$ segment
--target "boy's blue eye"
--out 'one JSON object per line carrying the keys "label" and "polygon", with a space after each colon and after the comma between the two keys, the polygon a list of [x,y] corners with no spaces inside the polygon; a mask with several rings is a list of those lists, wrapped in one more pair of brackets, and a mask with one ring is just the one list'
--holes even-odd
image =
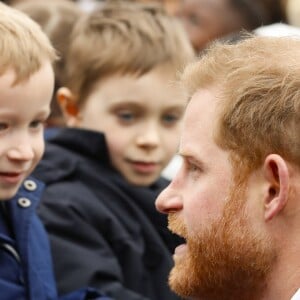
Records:
{"label": "boy's blue eye", "polygon": [[8,128],[8,124],[4,123],[0,123],[0,131],[3,131],[7,129]]}
{"label": "boy's blue eye", "polygon": [[37,128],[41,126],[43,126],[44,122],[43,122],[39,120],[35,120],[31,122],[30,125],[31,128]]}
{"label": "boy's blue eye", "polygon": [[177,115],[171,114],[166,114],[168,115],[164,115],[162,119],[164,120],[162,121],[168,125],[171,125],[178,121],[179,117]]}
{"label": "boy's blue eye", "polygon": [[118,114],[118,118],[122,120],[122,121],[129,122],[134,120],[135,119],[135,115],[133,113],[129,112],[119,112]]}

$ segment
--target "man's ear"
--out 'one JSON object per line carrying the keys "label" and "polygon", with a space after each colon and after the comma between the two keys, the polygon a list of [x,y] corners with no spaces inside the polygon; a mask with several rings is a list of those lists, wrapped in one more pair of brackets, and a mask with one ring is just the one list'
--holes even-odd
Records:
{"label": "man's ear", "polygon": [[56,95],[57,99],[57,101],[60,107],[67,125],[71,127],[77,126],[80,121],[80,115],[79,111],[74,95],[69,89],[65,87],[60,87],[62,88],[59,88]]}
{"label": "man's ear", "polygon": [[288,167],[286,161],[279,155],[275,154],[271,154],[266,157],[263,168],[264,175],[267,182],[267,190],[264,196],[264,217],[267,222],[280,213],[287,203],[288,199],[289,189],[289,172]]}

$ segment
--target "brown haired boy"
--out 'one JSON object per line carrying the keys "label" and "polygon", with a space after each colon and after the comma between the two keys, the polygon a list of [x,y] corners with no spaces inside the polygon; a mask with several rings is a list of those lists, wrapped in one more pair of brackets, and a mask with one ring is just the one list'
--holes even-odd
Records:
{"label": "brown haired boy", "polygon": [[195,56],[183,30],[174,18],[167,16],[159,7],[141,5],[124,1],[113,2],[79,20],[74,29],[67,59],[67,86],[58,90],[58,99],[63,109],[69,128],[63,129],[47,146],[46,154],[35,174],[47,183],[40,214],[50,235],[55,264],[55,270],[60,292],[65,292],[84,285],[100,288],[115,299],[177,299],[167,286],[167,275],[173,263],[171,252],[179,241],[165,229],[166,219],[155,211],[154,202],[157,195],[169,183],[160,177],[161,171],[176,152],[185,101],[179,89],[172,84],[176,77],[176,72]]}

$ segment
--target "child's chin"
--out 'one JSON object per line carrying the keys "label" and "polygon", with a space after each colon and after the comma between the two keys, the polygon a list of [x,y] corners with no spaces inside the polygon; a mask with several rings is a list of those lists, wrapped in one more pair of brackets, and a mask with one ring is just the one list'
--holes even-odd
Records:
{"label": "child's chin", "polygon": [[143,186],[146,187],[152,185],[158,178],[158,176],[153,176],[154,175],[150,176],[138,176],[129,178],[129,177],[126,178],[127,180],[130,184],[143,187]]}
{"label": "child's chin", "polygon": [[0,187],[0,201],[2,201],[9,200],[15,196],[20,186],[20,185],[21,184],[17,185],[8,189],[6,188]]}

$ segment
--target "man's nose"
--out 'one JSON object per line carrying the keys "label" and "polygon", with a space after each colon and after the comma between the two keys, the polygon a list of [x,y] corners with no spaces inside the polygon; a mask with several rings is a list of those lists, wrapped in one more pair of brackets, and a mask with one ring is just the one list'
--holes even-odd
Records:
{"label": "man's nose", "polygon": [[163,190],[157,198],[155,202],[156,209],[160,212],[163,213],[167,214],[181,210],[183,208],[182,199],[179,193],[175,192],[177,191],[173,189],[172,184],[172,182],[167,188]]}

